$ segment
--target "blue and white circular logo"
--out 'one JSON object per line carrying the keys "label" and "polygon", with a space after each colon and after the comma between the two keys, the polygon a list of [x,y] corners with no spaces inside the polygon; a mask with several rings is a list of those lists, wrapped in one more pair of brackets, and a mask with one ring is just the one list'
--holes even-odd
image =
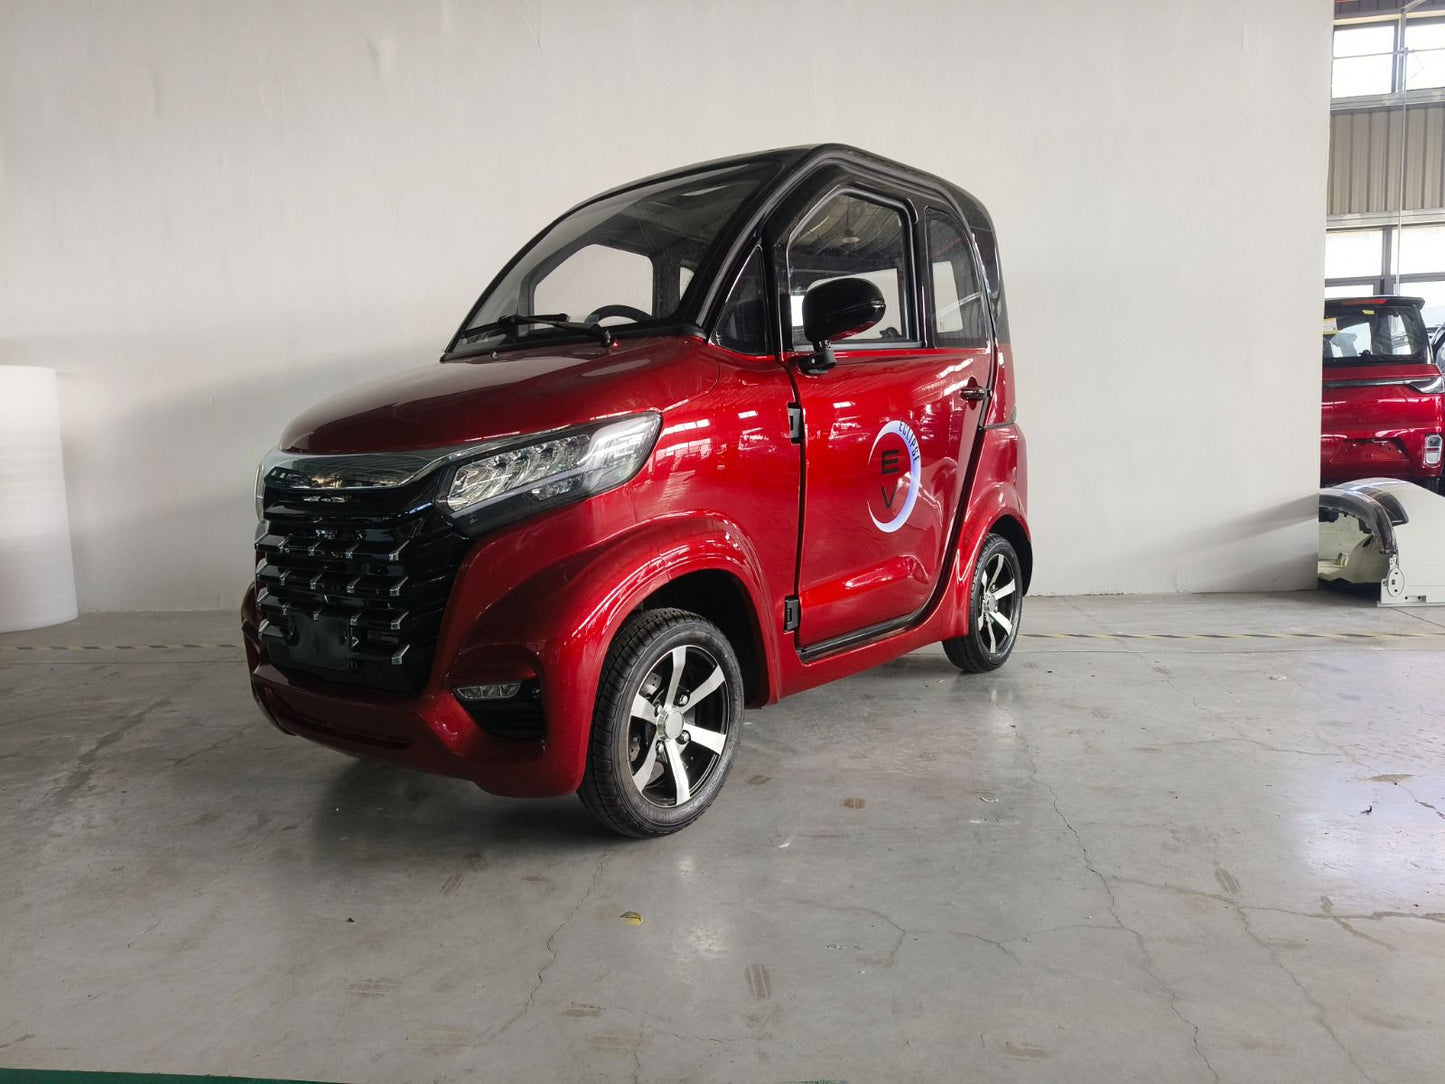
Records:
{"label": "blue and white circular logo", "polygon": [[[894,533],[906,523],[916,503],[921,479],[921,466],[918,439],[911,429],[904,421],[894,421],[885,425],[874,439],[869,458],[870,480],[876,486],[869,495],[869,513],[875,526],[884,533]],[[905,456],[907,463],[906,474],[904,470]]]}

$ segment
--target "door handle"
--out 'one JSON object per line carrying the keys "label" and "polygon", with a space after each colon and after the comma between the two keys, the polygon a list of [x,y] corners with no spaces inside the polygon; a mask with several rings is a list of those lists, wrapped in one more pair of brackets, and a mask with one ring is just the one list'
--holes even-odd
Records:
{"label": "door handle", "polygon": [[972,383],[960,390],[959,396],[962,400],[972,402],[981,402],[987,400],[991,394],[988,388]]}

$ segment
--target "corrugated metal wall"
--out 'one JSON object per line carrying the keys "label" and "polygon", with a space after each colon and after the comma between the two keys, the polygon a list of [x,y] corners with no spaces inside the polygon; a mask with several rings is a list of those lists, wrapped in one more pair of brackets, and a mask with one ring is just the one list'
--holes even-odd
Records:
{"label": "corrugated metal wall", "polygon": [[1445,102],[1415,104],[1404,110],[1397,106],[1334,113],[1331,118],[1329,215],[1393,212],[1401,210],[1401,134],[1405,133],[1404,182],[1404,211],[1445,208]]}

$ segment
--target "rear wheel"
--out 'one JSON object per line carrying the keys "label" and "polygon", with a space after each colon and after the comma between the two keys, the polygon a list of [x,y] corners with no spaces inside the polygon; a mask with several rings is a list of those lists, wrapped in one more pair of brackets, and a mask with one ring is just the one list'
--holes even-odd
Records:
{"label": "rear wheel", "polygon": [[1000,534],[990,534],[977,560],[971,587],[969,631],[966,635],[942,641],[947,657],[962,671],[972,673],[991,671],[1003,665],[1011,653],[1017,638],[1023,607],[1023,582],[1020,561],[1012,544]]}
{"label": "rear wheel", "polygon": [[731,766],[739,736],[743,698],[741,671],[733,648],[717,627],[695,614],[678,609],[639,611],[622,626],[609,650],[596,701],[586,767],[579,795],[585,807],[605,825],[624,835],[643,837],[666,835],[687,826],[706,810],[721,788]]}

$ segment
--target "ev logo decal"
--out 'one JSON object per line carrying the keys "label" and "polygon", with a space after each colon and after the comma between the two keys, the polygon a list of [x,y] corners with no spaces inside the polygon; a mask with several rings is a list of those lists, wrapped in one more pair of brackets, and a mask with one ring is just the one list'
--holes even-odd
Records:
{"label": "ev logo decal", "polygon": [[[875,526],[884,533],[893,533],[905,524],[916,503],[921,477],[920,453],[917,437],[905,422],[893,421],[884,426],[877,435],[870,451],[869,462],[873,463],[876,454],[879,465],[881,481],[877,498],[869,497],[869,513]],[[909,462],[906,481],[901,475],[904,454]]]}

